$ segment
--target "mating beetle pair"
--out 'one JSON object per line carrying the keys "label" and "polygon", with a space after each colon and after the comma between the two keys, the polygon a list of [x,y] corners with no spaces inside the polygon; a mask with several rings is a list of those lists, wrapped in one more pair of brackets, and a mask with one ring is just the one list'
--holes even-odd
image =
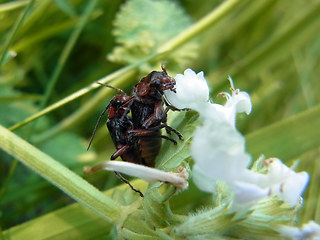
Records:
{"label": "mating beetle pair", "polygon": [[[175,79],[170,77],[167,73],[164,67],[162,67],[163,72],[158,72],[154,71],[150,73],[145,77],[134,87],[130,96],[120,89],[115,88],[108,85],[100,84],[115,89],[122,95],[115,95],[100,116],[90,141],[88,150],[92,142],[96,130],[104,114],[108,111],[108,115],[107,126],[114,144],[116,148],[116,152],[111,157],[111,161],[120,156],[125,161],[145,165],[150,167],[154,167],[154,161],[160,150],[161,146],[161,138],[169,140],[176,144],[175,140],[167,136],[161,135],[161,129],[165,128],[167,133],[174,133],[182,140],[181,134],[171,127],[167,125],[167,112],[171,109],[176,109],[165,102],[163,95],[165,90],[170,90],[175,92]],[[117,176],[123,181],[130,185],[133,190],[143,195],[140,191],[133,188],[127,180],[123,178],[120,174],[116,172]],[[162,107],[166,103],[165,109]],[[131,117],[129,114],[131,111]]]}

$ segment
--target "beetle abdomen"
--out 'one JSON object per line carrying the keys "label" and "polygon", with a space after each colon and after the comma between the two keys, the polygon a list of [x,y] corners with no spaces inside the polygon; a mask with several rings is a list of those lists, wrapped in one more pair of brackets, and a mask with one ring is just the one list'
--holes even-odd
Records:
{"label": "beetle abdomen", "polygon": [[146,165],[150,167],[154,167],[155,163],[154,161],[157,155],[159,154],[161,147],[162,142],[160,136],[161,136],[161,132],[162,131],[158,130],[154,132],[152,136],[144,137],[139,138],[138,143],[139,148],[141,156],[141,157],[144,161]]}

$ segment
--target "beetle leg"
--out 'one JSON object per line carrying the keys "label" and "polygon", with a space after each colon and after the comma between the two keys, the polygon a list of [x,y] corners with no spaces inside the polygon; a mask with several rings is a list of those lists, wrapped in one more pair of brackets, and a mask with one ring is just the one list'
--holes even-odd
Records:
{"label": "beetle leg", "polygon": [[130,147],[130,145],[125,145],[123,146],[118,149],[117,150],[114,154],[112,154],[111,158],[109,159],[114,160],[118,157],[124,154]]}
{"label": "beetle leg", "polygon": [[159,138],[163,138],[172,142],[176,145],[177,145],[177,142],[173,139],[167,136],[161,135],[156,135],[154,131],[155,130],[157,130],[166,126],[159,127],[161,126],[158,126],[153,128],[147,129],[143,129],[129,130],[128,133],[129,134],[136,137],[142,137]]}
{"label": "beetle leg", "polygon": [[[183,142],[183,138],[180,132],[175,129],[171,127],[166,124],[160,124],[160,125],[153,127],[152,127],[145,129],[129,130],[128,133],[131,134],[133,133],[134,136],[144,136],[148,135],[149,131],[153,131],[152,132],[159,129],[165,128],[167,133],[170,134],[171,134],[171,132],[175,133],[178,137],[180,141],[181,139]],[[138,135],[140,134],[136,132],[145,131],[143,130],[149,130],[144,132],[139,133],[142,135]]]}
{"label": "beetle leg", "polygon": [[161,135],[159,136],[162,138],[168,140],[174,143],[174,145],[177,145],[177,142],[173,139],[167,136]]}
{"label": "beetle leg", "polygon": [[[163,103],[160,101],[156,103],[154,110],[154,113],[141,125],[145,128],[148,128],[155,122],[159,121],[163,123],[166,123],[167,121],[167,114],[169,110],[176,111],[180,111],[180,110],[169,104],[164,100],[167,106],[163,111]],[[184,110],[189,110],[187,109],[181,109]]]}
{"label": "beetle leg", "polygon": [[153,128],[155,129],[151,128],[153,129],[142,129],[128,130],[128,134],[132,136],[138,137],[151,136],[155,136],[155,134],[154,130],[158,130],[158,128]]}
{"label": "beetle leg", "polygon": [[171,132],[173,132],[178,136],[179,140],[183,141],[183,138],[180,132],[175,129],[171,127],[166,124],[161,124],[165,126],[162,127],[165,127],[167,133],[171,134]]}
{"label": "beetle leg", "polygon": [[125,178],[118,172],[114,171],[114,172],[119,179],[130,186],[131,189],[136,192],[139,193],[140,196],[143,197],[144,197],[143,193],[139,190],[135,189],[126,178]]}
{"label": "beetle leg", "polygon": [[154,112],[142,125],[144,128],[148,128],[150,126],[154,123],[158,121],[162,122],[166,122],[166,118],[167,112],[169,110],[163,110],[163,103],[162,101],[158,101],[155,105]]}
{"label": "beetle leg", "polygon": [[178,137],[180,141],[181,139],[183,142],[183,138],[179,131],[178,131],[175,129],[171,127],[166,124],[162,124],[156,127],[149,128],[147,128],[152,130],[153,128],[154,130],[158,128],[160,129],[161,128],[165,128],[167,133],[170,134],[171,134],[171,132],[175,133]]}

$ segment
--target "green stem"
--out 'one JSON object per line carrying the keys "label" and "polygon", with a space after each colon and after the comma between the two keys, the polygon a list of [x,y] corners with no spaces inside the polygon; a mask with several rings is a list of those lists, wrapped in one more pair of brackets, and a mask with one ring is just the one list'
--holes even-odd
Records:
{"label": "green stem", "polygon": [[[94,113],[98,107],[103,103],[107,104],[106,99],[111,96],[115,94],[114,91],[108,88],[103,88],[80,108],[76,111],[68,116],[61,122],[38,136],[35,136],[32,140],[33,143],[37,143],[45,141],[52,138],[65,130],[78,125],[85,121],[87,117]],[[137,72],[133,69],[128,71],[117,79],[116,83],[112,85],[118,87],[127,81],[127,79],[131,77]]]}
{"label": "green stem", "polygon": [[[13,131],[45,115],[50,112],[51,112],[60,107],[78,98],[99,87],[101,86],[94,83],[91,84],[91,85],[82,89],[55,103],[49,106],[37,113],[29,117],[21,122],[10,127],[9,130]],[[97,81],[99,81],[105,83],[111,81],[116,78],[119,77],[127,71],[129,67],[131,68],[131,66],[125,68],[123,68]]]}
{"label": "green stem", "polygon": [[159,53],[163,53],[170,52],[178,48],[187,42],[196,37],[200,35],[199,34],[203,32],[216,23],[220,20],[230,12],[242,2],[241,0],[229,0],[224,2],[217,8],[216,8],[207,15],[187,29],[168,42],[161,46],[158,51]]}
{"label": "green stem", "polygon": [[87,22],[91,13],[94,9],[98,1],[99,0],[91,0],[93,1],[89,1],[88,5],[86,6],[85,11],[82,18],[80,20],[75,28],[64,49],[61,54],[55,69],[49,81],[48,87],[46,89],[42,103],[40,108],[43,108],[46,104],[52,93],[55,85],[70,54],[83,29]]}
{"label": "green stem", "polygon": [[20,16],[13,27],[11,32],[4,45],[0,60],[0,66],[4,63],[9,47],[13,41],[16,35],[16,34],[24,21],[30,10],[35,1],[36,0],[31,0],[25,9],[21,14]]}
{"label": "green stem", "polygon": [[[72,94],[49,106],[37,113],[27,118],[21,122],[14,125],[9,128],[10,132],[16,130],[29,123],[49,113],[78,98],[101,86],[95,83],[95,82],[93,83],[87,87],[83,88]],[[154,55],[151,56],[146,58],[134,64],[129,65],[114,72],[108,75],[107,76],[97,80],[98,81],[102,83],[108,83],[114,80],[119,78],[133,69],[135,69],[140,65],[145,62],[149,61],[150,59],[154,58]]]}
{"label": "green stem", "polygon": [[116,223],[122,221],[121,214],[121,208],[118,204],[95,188],[82,178],[46,154],[0,125],[0,145],[2,149],[16,158],[63,191],[74,199],[106,219],[110,222]]}

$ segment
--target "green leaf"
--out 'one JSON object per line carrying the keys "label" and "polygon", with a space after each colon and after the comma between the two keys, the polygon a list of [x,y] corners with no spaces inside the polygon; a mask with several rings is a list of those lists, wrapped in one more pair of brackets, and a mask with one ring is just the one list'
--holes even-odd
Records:
{"label": "green leaf", "polygon": [[61,0],[55,0],[55,4],[63,11],[71,17],[73,17],[77,14],[75,10],[68,2],[69,1]]}
{"label": "green leaf", "polygon": [[85,239],[101,239],[109,233],[112,225],[107,222],[103,219],[86,208],[79,204],[73,204],[43,216],[4,231],[4,239],[35,239]]}
{"label": "green leaf", "polygon": [[[122,7],[116,18],[114,34],[118,45],[108,57],[112,61],[117,63],[128,64],[133,63],[156,52],[158,48],[170,39],[174,37],[191,25],[191,21],[182,8],[171,1],[166,0],[160,1],[138,0],[130,0]],[[172,69],[179,71],[187,66],[191,60],[197,56],[197,52],[198,44],[193,42],[189,42],[166,58],[166,64]],[[146,63],[140,66],[143,72],[149,72],[153,70],[154,66],[159,67],[161,62]]]}
{"label": "green leaf", "polygon": [[[6,230],[3,232],[5,239],[78,239],[115,239],[107,236],[109,234],[115,234],[113,230],[112,225],[107,222],[91,211],[90,211],[82,205],[78,203],[75,203],[68,206],[16,226]],[[127,184],[122,184],[121,186],[109,190],[104,193],[105,195],[110,196],[114,194],[115,190],[120,190],[127,189]],[[142,180],[134,180],[131,184],[138,185],[143,188],[146,188],[146,182]]]}
{"label": "green leaf", "polygon": [[172,218],[173,214],[169,206],[169,202],[165,200],[167,200],[168,199],[163,199],[163,195],[160,193],[159,188],[162,184],[160,183],[157,183],[150,185],[146,192],[145,191],[145,196],[143,200],[143,208],[146,219],[146,221],[148,225],[153,227],[160,228],[168,227],[170,224],[169,220]]}
{"label": "green leaf", "polygon": [[[174,145],[172,142],[168,141],[163,142],[162,150],[156,159],[156,168],[158,168],[165,171],[172,170],[179,167],[183,161],[190,157],[190,152],[189,147],[193,133],[198,122],[196,122],[198,115],[195,111],[183,111],[179,112],[170,112],[168,115],[169,119],[167,124],[179,131],[182,135],[184,139],[183,141],[177,140],[178,144]],[[174,134],[172,132],[171,137],[174,137]]]}
{"label": "green leaf", "polygon": [[302,154],[320,145],[320,105],[319,105],[311,109],[303,112],[285,120],[276,123],[246,135],[248,152],[252,154],[254,158],[258,158],[262,153],[268,157],[277,157],[283,160],[288,160],[299,157]]}
{"label": "green leaf", "polygon": [[[0,112],[5,114],[0,114],[0,124],[1,124],[7,127],[17,122],[21,121],[30,115],[35,113],[39,110],[35,105],[33,100],[40,97],[35,95],[26,95],[14,89],[11,85],[15,84],[11,81],[10,84],[0,84]],[[47,122],[45,118],[37,127],[42,127],[46,125]],[[27,130],[26,133],[30,134]]]}

